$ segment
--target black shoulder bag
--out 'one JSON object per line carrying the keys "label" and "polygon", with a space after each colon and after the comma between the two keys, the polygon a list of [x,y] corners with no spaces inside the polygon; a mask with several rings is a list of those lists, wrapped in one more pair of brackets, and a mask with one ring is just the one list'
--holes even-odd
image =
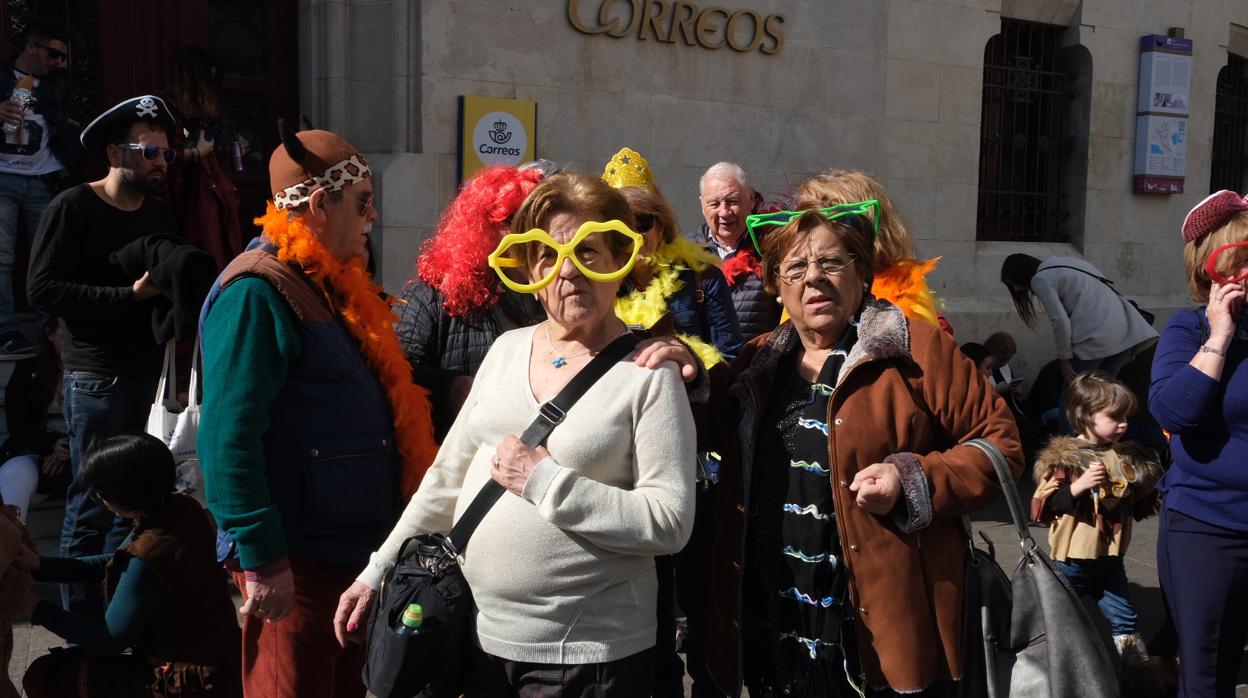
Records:
{"label": "black shoulder bag", "polygon": [[[408,538],[402,545],[393,568],[383,580],[368,623],[366,665],[362,676],[369,691],[379,698],[393,698],[458,696],[470,646],[472,595],[456,559],[464,551],[473,532],[506,489],[492,479],[484,485],[449,534],[427,533]],[[590,386],[635,348],[638,338],[626,333],[612,342],[586,365],[557,396],[540,406],[538,416],[524,432],[520,440],[531,449],[541,445]],[[423,621],[416,634],[398,635],[403,613],[413,602],[422,605]]]}

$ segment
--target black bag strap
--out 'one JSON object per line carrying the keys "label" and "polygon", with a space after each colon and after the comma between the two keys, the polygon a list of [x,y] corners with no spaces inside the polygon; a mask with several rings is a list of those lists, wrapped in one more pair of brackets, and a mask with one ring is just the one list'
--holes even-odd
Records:
{"label": "black bag strap", "polygon": [[1025,553],[1038,546],[1032,537],[1023,513],[1020,497],[1016,487],[1013,475],[1009,468],[1003,455],[995,445],[983,439],[972,439],[963,444],[972,446],[984,452],[989,458],[993,465],[1019,539],[1020,543]]}
{"label": "black bag strap", "polygon": [[1107,278],[1092,273],[1080,268],[1068,265],[1051,265],[1038,270],[1037,273],[1053,269],[1069,269],[1077,271],[1092,277],[1100,281],[1111,289],[1117,296],[1122,297],[1122,295],[1116,288],[1113,281]]}
{"label": "black bag strap", "polygon": [[[625,333],[614,340],[594,357],[555,397],[540,406],[538,415],[521,436],[521,442],[532,449],[540,445],[566,417],[568,411],[591,386],[613,366],[635,349],[639,339],[631,333]],[[485,483],[446,538],[446,544],[454,554],[462,553],[474,531],[494,504],[506,490],[502,485],[491,479]]]}

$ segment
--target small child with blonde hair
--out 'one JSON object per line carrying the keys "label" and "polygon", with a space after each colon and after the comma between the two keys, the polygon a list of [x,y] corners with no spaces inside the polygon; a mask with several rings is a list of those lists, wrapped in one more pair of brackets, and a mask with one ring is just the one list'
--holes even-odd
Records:
{"label": "small child with blonde hair", "polygon": [[1136,397],[1124,384],[1101,371],[1078,375],[1069,386],[1066,411],[1077,437],[1054,437],[1037,458],[1034,470],[1037,486],[1032,503],[1032,519],[1050,525],[1049,542],[1054,565],[1067,576],[1075,590],[1093,598],[1109,623],[1118,652],[1125,657],[1147,658],[1146,650],[1137,629],[1137,615],[1130,596],[1123,560],[1131,538],[1132,523],[1154,513],[1156,498],[1154,487],[1163,472],[1156,452],[1130,441],[1123,441],[1129,417],[1136,411]]}

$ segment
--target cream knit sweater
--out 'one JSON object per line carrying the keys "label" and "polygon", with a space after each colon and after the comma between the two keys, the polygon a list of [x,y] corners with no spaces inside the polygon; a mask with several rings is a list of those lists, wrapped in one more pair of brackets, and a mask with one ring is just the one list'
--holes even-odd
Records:
{"label": "cream knit sweater", "polygon": [[[695,429],[679,371],[670,362],[653,371],[636,366],[629,358],[613,367],[586,392],[546,441],[551,457],[542,461],[527,480],[522,497],[505,492],[476,530],[461,561],[478,609],[477,628],[480,645],[487,653],[513,661],[566,664],[599,663],[627,657],[655,645],[656,585],[653,556],[680,551],[691,533],[694,517]],[[375,590],[405,539],[420,532],[448,532],[489,477],[495,447],[507,435],[521,435],[539,408],[528,383],[528,370],[534,327],[508,331],[495,341],[478,372],[470,395],[418,490],[397,525],[358,579]]]}

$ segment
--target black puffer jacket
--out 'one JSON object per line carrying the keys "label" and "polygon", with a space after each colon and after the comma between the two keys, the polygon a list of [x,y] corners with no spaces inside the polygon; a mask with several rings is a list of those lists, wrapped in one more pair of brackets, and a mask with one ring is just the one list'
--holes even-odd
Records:
{"label": "black puffer jacket", "polygon": [[[764,290],[762,277],[752,274],[744,277],[738,277],[729,287],[743,337],[746,342],[760,335],[770,332],[780,324],[781,308],[775,297]],[[686,236],[699,245],[710,246],[709,230],[705,222]],[[739,240],[737,249],[728,255],[726,259],[730,259],[752,244],[747,234]]]}
{"label": "black puffer jacket", "polygon": [[448,400],[452,380],[459,376],[474,376],[494,340],[507,330],[536,324],[546,318],[543,310],[532,296],[505,292],[497,304],[467,317],[453,317],[446,314],[443,307],[444,299],[441,293],[419,280],[413,280],[403,287],[395,297],[401,302],[396,306],[399,318],[395,331],[411,365],[415,382],[431,391],[434,414],[435,437],[440,441],[455,419],[455,410]]}

